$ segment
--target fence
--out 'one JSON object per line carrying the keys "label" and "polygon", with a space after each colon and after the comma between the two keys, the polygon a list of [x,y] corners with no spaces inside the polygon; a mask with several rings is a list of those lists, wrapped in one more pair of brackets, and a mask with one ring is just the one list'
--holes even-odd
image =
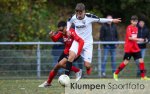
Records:
{"label": "fence", "polygon": [[[51,54],[50,55],[51,49],[41,49],[41,46],[45,45],[50,46],[54,45],[55,44],[62,44],[58,42],[54,43],[55,42],[0,42],[0,45],[3,46],[26,46],[28,45],[35,46],[35,49],[20,49],[22,50],[14,49],[10,49],[12,48],[6,49],[0,49],[0,79],[15,78],[43,78],[47,76],[49,71],[51,70],[53,66],[52,62],[53,58]],[[89,77],[101,77],[101,67],[103,54],[103,50],[101,46],[103,44],[118,44],[122,45],[122,47],[119,47],[118,46],[117,53],[117,57],[116,55],[117,62],[116,60],[117,65],[117,67],[122,60],[123,56],[123,47],[124,42],[122,41],[118,41],[120,42],[94,42],[93,61],[92,60],[93,70],[92,75]],[[121,74],[122,76],[127,76],[131,75],[131,77],[135,76],[136,72],[136,68],[135,64],[130,64],[129,67],[124,70]],[[109,62],[110,57],[108,57],[108,63],[106,66],[106,70],[108,77],[112,77],[111,67],[110,60]],[[145,59],[146,65],[147,70],[149,70],[150,69],[149,58],[149,50],[148,52],[147,50]],[[81,61],[77,63],[75,63],[76,65],[80,64],[79,67],[81,67],[83,63]],[[85,69],[83,66],[83,71],[85,71]],[[148,75],[150,74],[149,71],[148,71]],[[126,74],[126,75],[122,75],[124,74]],[[86,78],[86,75],[85,76]]]}

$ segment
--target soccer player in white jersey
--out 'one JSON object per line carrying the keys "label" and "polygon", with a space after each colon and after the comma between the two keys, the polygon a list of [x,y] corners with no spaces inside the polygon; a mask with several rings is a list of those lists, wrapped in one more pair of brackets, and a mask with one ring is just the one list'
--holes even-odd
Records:
{"label": "soccer player in white jersey", "polygon": [[[75,11],[75,15],[74,15],[68,20],[67,25],[67,30],[69,35],[69,30],[72,24],[76,25],[75,26],[75,30],[77,35],[81,37],[84,41],[85,42],[83,47],[81,55],[83,59],[85,67],[86,67],[87,73],[89,76],[90,74],[92,69],[91,66],[92,59],[93,45],[92,27],[92,23],[95,22],[104,23],[108,22],[112,22],[116,23],[121,22],[120,18],[114,19],[98,18],[98,17],[94,15],[89,13],[85,13],[85,5],[82,3],[78,3],[76,6]],[[77,54],[78,48],[77,50],[78,46],[78,43],[75,41],[74,41],[70,49],[69,54],[68,60],[66,64],[67,70],[66,68],[65,74],[69,75],[71,69],[72,63]]]}

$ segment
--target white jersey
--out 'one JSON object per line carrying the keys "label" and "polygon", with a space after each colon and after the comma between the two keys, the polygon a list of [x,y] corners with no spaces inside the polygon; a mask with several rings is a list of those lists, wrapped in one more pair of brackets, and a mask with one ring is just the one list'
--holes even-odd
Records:
{"label": "white jersey", "polygon": [[72,23],[75,25],[75,31],[77,35],[83,39],[85,43],[91,43],[92,44],[93,43],[92,28],[92,23],[94,22],[98,22],[103,23],[112,21],[112,19],[100,18],[99,18],[96,16],[92,14],[86,13],[86,14],[84,18],[84,19],[81,20],[77,19],[76,15],[72,16],[73,17],[69,19],[67,23],[67,29],[68,31]]}

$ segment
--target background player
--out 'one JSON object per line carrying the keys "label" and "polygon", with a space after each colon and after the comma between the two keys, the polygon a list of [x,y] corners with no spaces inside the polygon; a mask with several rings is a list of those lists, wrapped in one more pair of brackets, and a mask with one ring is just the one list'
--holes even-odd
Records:
{"label": "background player", "polygon": [[125,53],[124,57],[123,61],[124,60],[117,69],[114,74],[114,76],[113,74],[115,80],[118,80],[118,75],[121,70],[127,65],[132,56],[133,56],[134,60],[139,60],[139,66],[141,74],[141,79],[144,80],[150,80],[150,79],[145,76],[145,68],[143,58],[141,56],[140,48],[138,46],[137,42],[145,42],[148,40],[141,38],[137,38],[138,30],[138,28],[136,26],[138,22],[138,17],[134,15],[134,16],[131,17],[131,25],[128,26],[126,30],[126,36],[124,48]]}
{"label": "background player", "polygon": [[[147,38],[148,42],[147,40],[147,44],[146,42],[144,43],[138,44],[138,45],[140,49],[142,58],[144,59],[145,58],[145,54],[147,49],[147,45],[150,40],[150,32],[146,25],[145,21],[142,19],[140,20],[139,21],[137,26],[138,28],[138,33],[137,37],[140,38],[145,38],[143,39]],[[139,61],[136,61],[136,64],[138,68],[137,69],[137,77],[140,77],[140,72],[139,65]]]}
{"label": "background player", "polygon": [[[53,79],[57,73],[60,68],[66,68],[66,65],[65,64],[67,61],[69,50],[72,44],[73,40],[77,41],[79,45],[78,50],[77,57],[79,56],[82,50],[82,48],[84,44],[84,43],[83,39],[82,39],[76,35],[75,31],[73,31],[75,30],[71,28],[69,31],[71,32],[70,36],[67,36],[66,31],[67,33],[66,28],[66,22],[62,21],[61,22],[60,21],[58,25],[59,29],[59,32],[57,34],[53,34],[55,33],[51,31],[50,34],[51,37],[54,42],[58,41],[61,37],[62,38],[64,39],[65,47],[64,51],[63,52],[60,57],[59,56],[58,62],[55,66],[50,72],[49,75],[48,80],[43,83],[44,84],[39,85],[39,87],[46,87],[51,86],[51,83]],[[71,69],[72,72],[73,70],[76,74],[76,81],[77,81],[81,78],[82,74],[82,70],[78,68],[77,68],[74,66],[72,66]],[[79,58],[77,58],[73,61],[75,61]]]}
{"label": "background player", "polygon": [[[108,22],[112,22],[117,23],[122,21],[118,18],[119,19],[114,19],[98,18],[98,17],[94,15],[89,13],[85,13],[85,5],[82,3],[78,3],[76,6],[75,11],[75,15],[74,15],[68,20],[67,25],[67,30],[68,32],[72,24],[76,25],[75,26],[75,31],[77,35],[83,39],[85,43],[84,44],[84,45],[81,55],[83,59],[85,67],[86,67],[87,73],[89,76],[90,74],[92,69],[91,68],[92,57],[93,49],[93,45],[92,28],[92,23],[95,22],[105,23]],[[69,56],[68,60],[66,64],[66,69],[65,74],[67,74],[68,75],[70,70],[71,70],[72,63],[77,54],[78,43],[75,41],[74,41],[70,49]],[[69,32],[68,33],[69,35]]]}
{"label": "background player", "polygon": [[[101,71],[101,75],[102,77],[106,77],[106,63],[107,65],[108,57],[109,53],[110,53],[111,61],[112,73],[114,73],[116,69],[116,54],[117,44],[103,44],[103,54],[102,58]],[[111,22],[107,23],[102,24],[100,31],[100,40],[105,42],[106,41],[117,41],[119,40],[118,35],[118,33],[117,28],[115,24]],[[107,18],[113,19],[111,18],[113,18],[112,15],[107,15],[106,19]]]}

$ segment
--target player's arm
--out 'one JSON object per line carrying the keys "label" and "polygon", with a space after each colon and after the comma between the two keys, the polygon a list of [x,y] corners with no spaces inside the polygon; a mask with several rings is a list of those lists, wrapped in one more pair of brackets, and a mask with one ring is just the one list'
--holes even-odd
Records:
{"label": "player's arm", "polygon": [[54,42],[58,41],[62,36],[62,32],[59,31],[58,33],[54,34],[55,33],[51,31],[49,34],[51,38]]}
{"label": "player's arm", "polygon": [[99,18],[99,22],[101,23],[105,23],[110,22],[117,23],[121,22],[121,18],[110,19],[106,18]]}
{"label": "player's arm", "polygon": [[71,32],[69,31],[72,25],[72,17],[68,19],[67,23],[67,27],[66,32],[67,30],[67,35],[70,36],[71,34]]}
{"label": "player's arm", "polygon": [[70,21],[67,21],[67,32],[68,32],[72,24]]}
{"label": "player's arm", "polygon": [[129,27],[127,27],[127,32],[126,30],[127,34],[128,37],[130,39],[128,40],[140,42],[144,42],[144,39],[142,38],[137,38],[137,33],[136,35],[131,33],[131,28]]}
{"label": "player's arm", "polygon": [[72,16],[68,19],[67,24],[67,31],[69,31],[73,22],[73,19],[74,15],[72,18]]}
{"label": "player's arm", "polygon": [[104,18],[99,18],[98,16],[91,14],[86,14],[87,17],[90,17],[90,22],[94,22],[105,23],[110,22],[117,23],[121,22],[121,18],[112,19]]}
{"label": "player's arm", "polygon": [[142,42],[147,41],[142,38],[139,38],[131,37],[130,35],[129,40],[140,42]]}
{"label": "player's arm", "polygon": [[143,38],[131,37],[130,35],[129,40],[140,42],[148,42],[148,39],[147,38],[143,39]]}
{"label": "player's arm", "polygon": [[78,51],[77,56],[79,56],[82,51],[84,44],[84,40],[77,35],[74,30],[75,29],[70,30],[71,34],[71,35],[74,39],[74,40],[78,42],[79,46],[78,47]]}

